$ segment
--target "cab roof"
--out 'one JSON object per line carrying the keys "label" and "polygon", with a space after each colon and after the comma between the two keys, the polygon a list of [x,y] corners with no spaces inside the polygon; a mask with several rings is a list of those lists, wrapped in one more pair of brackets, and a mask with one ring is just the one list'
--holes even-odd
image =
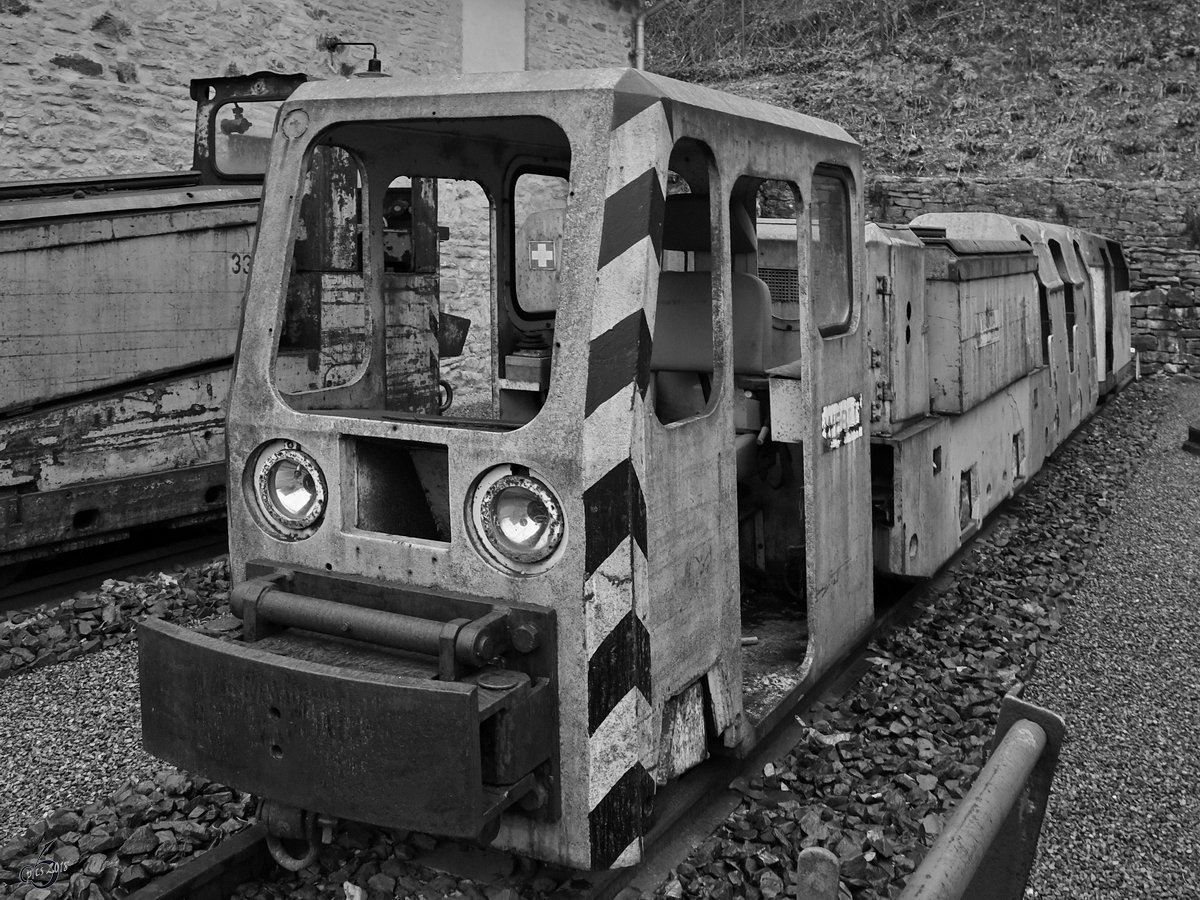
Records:
{"label": "cab roof", "polygon": [[704,114],[749,123],[759,123],[858,147],[858,143],[841,127],[815,117],[640,70],[626,68],[554,70],[427,76],[402,74],[380,77],[334,79],[308,82],[296,90],[287,105],[391,98],[436,100],[457,96],[543,93],[550,99],[573,94],[613,94],[614,127],[655,103],[684,106]]}

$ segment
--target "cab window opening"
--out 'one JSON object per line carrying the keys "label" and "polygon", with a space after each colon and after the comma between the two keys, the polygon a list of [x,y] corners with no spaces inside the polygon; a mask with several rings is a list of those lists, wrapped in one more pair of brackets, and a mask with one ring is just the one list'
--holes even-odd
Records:
{"label": "cab window opening", "polygon": [[347,384],[359,376],[366,357],[368,318],[364,297],[361,190],[363,171],[357,155],[338,145],[317,145],[311,150],[302,185],[299,213],[301,224],[295,241],[285,298],[285,314],[274,371],[277,384],[286,393],[331,389]]}
{"label": "cab window opening", "polygon": [[[757,254],[757,274],[768,286],[771,297],[773,325],[777,331],[798,331],[803,303],[807,302],[807,272],[804,264],[806,247],[799,242],[803,212],[799,188],[794,181],[768,179],[760,182],[755,193],[754,202],[757,214],[755,228],[758,243]],[[774,334],[773,339],[772,364],[777,365],[797,359],[799,355],[798,343],[794,350],[785,350],[779,345],[795,341],[784,335]]]}
{"label": "cab window opening", "polygon": [[[1042,365],[1048,365],[1050,361],[1050,340],[1053,333],[1053,323],[1049,306],[1047,290],[1041,276],[1040,268],[1035,271],[1038,293],[1039,317],[1040,356]],[[1026,235],[1022,234],[1019,239],[1033,250],[1032,243]]]}
{"label": "cab window opening", "polygon": [[853,279],[851,179],[843,170],[830,166],[821,166],[813,173],[809,229],[813,316],[821,337],[832,337],[849,332],[853,313]]}
{"label": "cab window opening", "polygon": [[1075,327],[1076,321],[1075,298],[1075,286],[1065,260],[1060,244],[1056,241],[1049,241],[1048,245],[1062,285],[1064,308],[1068,370],[1075,370]]}
{"label": "cab window opening", "polygon": [[800,359],[802,337],[798,328],[801,312],[800,260],[804,259],[799,240],[800,191],[794,182],[743,176],[734,185],[730,205],[731,307],[734,429],[731,435],[736,483],[739,558],[742,572],[753,571],[749,584],[768,585],[775,595],[790,603],[803,599],[806,544],[803,511],[802,451],[799,445],[773,441],[768,370]]}
{"label": "cab window opening", "polygon": [[320,137],[308,160],[281,343],[274,370],[276,383],[289,404],[311,412],[353,412],[371,417],[430,419],[447,424],[519,427],[535,418],[550,394],[554,321],[561,299],[559,281],[569,189],[570,146],[563,131],[549,120],[530,117],[345,124]]}
{"label": "cab window opening", "polygon": [[714,375],[715,367],[714,317],[720,313],[714,306],[713,235],[710,188],[715,182],[715,161],[707,145],[687,137],[675,143],[668,167],[676,178],[668,180],[668,193],[665,204],[657,299],[652,340],[651,367],[654,411],[661,424],[668,425],[703,416],[715,407]]}
{"label": "cab window opening", "polygon": [[212,119],[212,144],[213,162],[217,171],[226,176],[256,176],[266,173],[274,125],[282,100],[266,101],[241,98],[219,105]]}

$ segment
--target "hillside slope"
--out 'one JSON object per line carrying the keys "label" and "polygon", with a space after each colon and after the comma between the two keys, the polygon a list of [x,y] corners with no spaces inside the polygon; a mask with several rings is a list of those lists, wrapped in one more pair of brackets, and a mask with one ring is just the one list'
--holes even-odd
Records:
{"label": "hillside slope", "polygon": [[745,18],[740,0],[678,0],[647,22],[647,68],[836,121],[864,143],[867,171],[883,174],[1084,176],[1120,180],[1158,179],[1176,181],[1200,177],[1200,4],[1194,0],[1127,0],[1122,4],[1085,0],[940,0],[744,0]]}

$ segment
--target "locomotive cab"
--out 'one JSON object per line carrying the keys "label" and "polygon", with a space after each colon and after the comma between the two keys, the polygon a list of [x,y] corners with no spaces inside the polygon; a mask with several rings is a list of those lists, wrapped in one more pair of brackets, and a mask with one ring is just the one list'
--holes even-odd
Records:
{"label": "locomotive cab", "polygon": [[[861,419],[865,346],[859,329],[862,243],[860,148],[839,129],[817,120],[636,71],[592,71],[369,80],[305,85],[279,113],[230,401],[229,443],[231,558],[241,638],[221,641],[158,622],[141,629],[143,735],[151,753],[269,799],[294,834],[322,815],[490,841],[542,859],[587,869],[637,862],[655,789],[719,748],[738,753],[754,738],[743,695],[739,574],[744,562],[788,576],[807,619],[807,637],[788,664],[796,691],[813,682],[864,633],[871,620],[868,452]],[[778,298],[758,276],[757,223],[766,185],[787,185],[795,253],[795,297]]]}

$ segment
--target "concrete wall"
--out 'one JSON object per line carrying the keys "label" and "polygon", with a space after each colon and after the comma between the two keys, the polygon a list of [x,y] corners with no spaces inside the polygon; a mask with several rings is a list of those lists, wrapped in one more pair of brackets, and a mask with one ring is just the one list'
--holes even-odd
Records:
{"label": "concrete wall", "polygon": [[[327,38],[376,41],[385,72],[458,73],[463,63],[463,0],[409,0],[402,4],[380,0],[191,0],[187,3],[164,3],[159,0],[0,0],[0,180],[17,180],[185,169],[190,166],[194,106],[187,93],[190,78],[265,71],[304,72],[313,77],[342,77],[343,66],[363,69],[370,52],[357,47],[334,58],[319,46]],[[528,68],[623,66],[629,64],[633,2],[620,0],[525,0],[524,57]]]}
{"label": "concrete wall", "polygon": [[1151,370],[1200,372],[1200,185],[1188,183],[1148,182],[1119,183],[1087,179],[1000,179],[906,178],[876,176],[868,186],[868,216],[879,222],[905,223],[921,213],[944,211],[989,211],[1078,226],[1122,242],[1130,269],[1134,347],[1141,351],[1143,364]]}

